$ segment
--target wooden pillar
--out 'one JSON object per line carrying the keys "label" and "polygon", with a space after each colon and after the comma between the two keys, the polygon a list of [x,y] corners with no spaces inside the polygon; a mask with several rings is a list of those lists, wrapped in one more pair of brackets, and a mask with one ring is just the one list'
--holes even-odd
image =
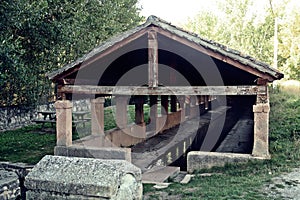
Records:
{"label": "wooden pillar", "polygon": [[266,95],[260,95],[262,94],[257,95],[256,105],[253,106],[254,118],[254,142],[252,151],[252,155],[255,156],[266,158],[270,158],[269,151],[269,116],[270,107],[268,98],[267,81],[259,79],[258,80],[258,85],[265,85],[266,87]]}
{"label": "wooden pillar", "polygon": [[208,110],[211,110],[212,106],[211,107],[212,99],[210,95],[208,97]]}
{"label": "wooden pillar", "polygon": [[156,131],[156,127],[157,115],[157,96],[155,95],[151,95],[150,98],[150,126],[149,124],[150,130],[155,131]]}
{"label": "wooden pillar", "polygon": [[185,114],[186,116],[185,111],[185,96],[179,96],[179,99],[178,99],[181,110],[181,122],[185,121]]}
{"label": "wooden pillar", "polygon": [[54,103],[56,110],[56,128],[57,142],[57,146],[71,146],[72,144],[72,106],[73,106],[71,102],[67,100],[61,100],[63,101],[58,101]]}
{"label": "wooden pillar", "polygon": [[115,97],[116,103],[116,122],[117,126],[121,129],[123,129],[127,127],[127,103],[128,97],[126,96],[117,96]]}
{"label": "wooden pillar", "polygon": [[207,95],[204,96],[205,102],[205,109],[209,109],[209,100]]}
{"label": "wooden pillar", "polygon": [[92,131],[92,135],[95,135],[104,134],[104,103],[105,101],[104,97],[97,97],[99,98],[93,99],[91,101],[91,121]]}
{"label": "wooden pillar", "polygon": [[134,100],[135,102],[135,123],[138,125],[144,125],[144,111],[143,107],[144,103],[144,97],[142,96],[137,96],[137,98],[136,96]]}
{"label": "wooden pillar", "polygon": [[161,98],[161,115],[168,115],[168,104],[169,104],[168,100],[168,96],[166,95],[162,95]]}
{"label": "wooden pillar", "polygon": [[157,87],[158,85],[158,49],[157,34],[155,30],[150,30],[148,33],[148,86],[151,87]]}
{"label": "wooden pillar", "polygon": [[171,112],[176,112],[177,110],[177,97],[173,95],[171,97]]}
{"label": "wooden pillar", "polygon": [[201,95],[200,98],[200,103],[199,108],[200,106],[199,111],[200,109],[200,114],[203,114],[204,113],[206,109],[205,108],[205,96]]}
{"label": "wooden pillar", "polygon": [[190,96],[185,96],[185,114],[186,116],[190,116]]}

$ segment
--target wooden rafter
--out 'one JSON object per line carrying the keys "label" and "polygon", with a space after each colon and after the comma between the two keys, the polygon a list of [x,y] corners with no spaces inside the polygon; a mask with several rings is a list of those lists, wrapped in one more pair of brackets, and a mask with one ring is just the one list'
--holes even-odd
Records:
{"label": "wooden rafter", "polygon": [[207,55],[222,61],[238,68],[245,71],[262,78],[270,81],[274,81],[274,78],[251,67],[241,63],[231,58],[211,50],[195,43],[185,38],[177,36],[177,35],[167,31],[159,27],[153,27],[154,30],[158,33],[173,40],[183,44]]}

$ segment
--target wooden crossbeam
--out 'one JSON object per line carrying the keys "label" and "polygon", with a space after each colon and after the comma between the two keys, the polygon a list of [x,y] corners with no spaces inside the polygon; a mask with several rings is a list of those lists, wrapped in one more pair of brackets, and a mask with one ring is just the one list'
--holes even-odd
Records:
{"label": "wooden crossbeam", "polygon": [[153,88],[140,86],[102,86],[80,85],[65,85],[59,89],[59,92],[65,93],[82,94],[91,94],[114,95],[263,95],[267,94],[267,86],[179,86],[161,87],[157,87]]}

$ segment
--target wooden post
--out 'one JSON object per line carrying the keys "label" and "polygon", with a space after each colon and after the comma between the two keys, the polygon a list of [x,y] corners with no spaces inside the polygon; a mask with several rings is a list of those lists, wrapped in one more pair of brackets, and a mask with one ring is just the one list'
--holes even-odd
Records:
{"label": "wooden post", "polygon": [[174,95],[172,95],[171,98],[171,112],[176,112],[177,110],[177,97]]}
{"label": "wooden post", "polygon": [[104,97],[97,97],[99,98],[93,99],[91,101],[91,121],[92,131],[92,135],[95,135],[104,134],[104,103],[105,101]]}
{"label": "wooden post", "polygon": [[204,96],[205,102],[205,109],[208,110],[209,108],[209,100],[207,95]]}
{"label": "wooden post", "polygon": [[181,110],[181,122],[185,121],[185,96],[180,96],[179,99],[178,99]]}
{"label": "wooden post", "polygon": [[[270,107],[268,97],[268,90],[266,95],[257,95],[256,105],[253,106],[254,118],[254,142],[252,151],[252,155],[255,156],[266,158],[270,158],[269,151],[269,141],[268,143],[269,137],[269,115]],[[267,91],[267,82],[266,80],[258,79],[257,85],[265,85]]]}
{"label": "wooden post", "polygon": [[168,96],[164,95],[162,95],[161,98],[161,115],[168,115],[168,104],[169,104],[168,100]]}
{"label": "wooden post", "polygon": [[156,127],[157,113],[157,96],[155,95],[153,96],[152,94],[150,97],[150,127],[149,125],[150,129],[150,130],[155,131],[156,131]]}
{"label": "wooden post", "polygon": [[126,96],[117,96],[115,97],[116,103],[116,120],[117,126],[121,129],[123,129],[127,127],[127,103],[128,97]]}
{"label": "wooden post", "polygon": [[158,48],[157,35],[156,31],[152,30],[151,29],[148,33],[148,86],[151,87],[157,87],[158,85]]}
{"label": "wooden post", "polygon": [[211,110],[212,106],[212,99],[210,95],[208,97],[208,110]]}
{"label": "wooden post", "polygon": [[186,116],[190,116],[190,104],[191,100],[190,102],[190,96],[185,96],[185,108],[186,106],[185,111],[186,113],[185,114]]}
{"label": "wooden post", "polygon": [[56,126],[57,142],[57,146],[71,146],[72,144],[72,106],[73,106],[71,102],[67,100],[61,100],[63,101],[58,101],[54,103],[56,110]]}
{"label": "wooden post", "polygon": [[205,107],[205,96],[201,95],[200,98],[200,103],[199,108],[200,106],[199,111],[200,109],[200,115],[206,112],[204,111],[206,110]]}
{"label": "wooden post", "polygon": [[135,123],[138,125],[142,125],[142,126],[146,125],[144,123],[144,111],[143,107],[144,101],[144,96],[137,96],[137,98],[136,96],[134,100],[135,102]]}

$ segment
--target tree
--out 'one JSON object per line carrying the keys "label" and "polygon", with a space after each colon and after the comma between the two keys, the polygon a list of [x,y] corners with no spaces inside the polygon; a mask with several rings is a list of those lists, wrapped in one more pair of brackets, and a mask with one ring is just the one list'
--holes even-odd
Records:
{"label": "tree", "polygon": [[138,0],[116,0],[112,1],[102,0],[78,0],[74,1],[60,0],[1,0],[0,5],[0,78],[1,96],[0,105],[4,106],[21,104],[34,105],[40,101],[42,96],[46,100],[51,89],[50,83],[45,77],[46,72],[56,69],[66,64],[79,57],[106,39],[115,34],[131,28],[137,25],[141,20],[139,13],[140,9],[136,5]]}
{"label": "tree", "polygon": [[299,5],[297,0],[281,0],[274,3],[270,0],[260,1],[264,7],[258,14],[256,11],[258,1],[250,0],[226,0],[218,3],[218,12],[210,12],[206,11],[197,15],[195,18],[189,20],[186,26],[188,30],[198,33],[202,36],[218,42],[252,56],[270,65],[273,64],[274,38],[274,24],[275,18],[281,19],[278,32],[279,39],[278,54],[278,64],[279,70],[285,72],[286,77],[300,79],[300,56],[299,52],[300,48],[300,36],[299,22],[300,23]]}

